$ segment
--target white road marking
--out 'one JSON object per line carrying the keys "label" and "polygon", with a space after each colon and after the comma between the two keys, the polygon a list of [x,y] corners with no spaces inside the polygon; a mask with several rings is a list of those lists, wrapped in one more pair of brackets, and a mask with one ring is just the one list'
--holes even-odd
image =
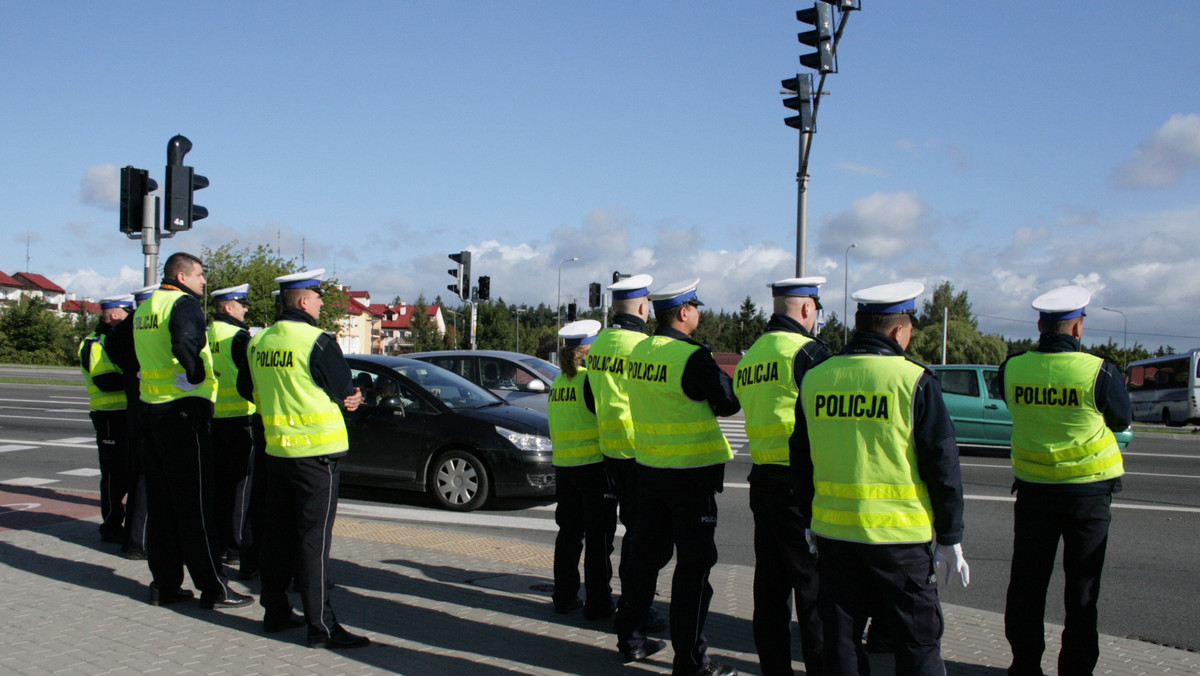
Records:
{"label": "white road marking", "polygon": [[57,474],[70,476],[93,477],[98,476],[102,473],[99,469],[91,468],[81,468],[80,469],[58,472]]}
{"label": "white road marking", "polygon": [[76,437],[61,440],[45,441],[13,440],[14,439],[0,439],[0,443],[17,444],[27,444],[31,447],[38,446],[54,446],[67,448],[86,449],[95,449],[95,439],[92,437]]}
{"label": "white road marking", "polygon": [[15,486],[27,486],[31,487],[36,486],[40,486],[60,482],[56,479],[43,479],[31,477],[22,477],[9,480],[0,481],[0,484]]}
{"label": "white road marking", "polygon": [[6,452],[26,450],[36,448],[36,446],[20,445],[8,445],[0,446],[0,453]]}
{"label": "white road marking", "polygon": [[95,437],[71,437],[68,438],[49,440],[45,443],[58,444],[91,444],[95,443]]}

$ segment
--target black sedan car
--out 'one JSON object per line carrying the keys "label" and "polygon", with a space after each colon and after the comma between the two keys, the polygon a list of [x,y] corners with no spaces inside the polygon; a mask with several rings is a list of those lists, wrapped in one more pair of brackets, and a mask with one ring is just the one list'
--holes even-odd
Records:
{"label": "black sedan car", "polygon": [[365,400],[358,410],[346,414],[350,452],[344,461],[342,481],[348,485],[378,486],[428,492],[442,508],[466,512],[481,507],[489,497],[553,497],[556,491],[547,415],[509,404],[485,389],[440,367],[407,358],[370,355],[348,355],[346,359]]}

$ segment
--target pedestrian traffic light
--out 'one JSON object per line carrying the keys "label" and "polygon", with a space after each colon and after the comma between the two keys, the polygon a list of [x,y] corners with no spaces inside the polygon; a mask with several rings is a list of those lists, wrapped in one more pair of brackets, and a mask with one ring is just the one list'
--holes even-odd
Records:
{"label": "pedestrian traffic light", "polygon": [[812,9],[798,10],[795,15],[800,22],[815,26],[813,30],[798,33],[799,42],[817,48],[816,53],[800,55],[800,63],[821,73],[830,73],[835,71],[832,39],[833,35],[833,13],[832,6],[825,2],[816,2]]}
{"label": "pedestrian traffic light", "polygon": [[164,229],[171,232],[190,230],[194,221],[208,217],[208,211],[205,207],[194,204],[194,191],[209,187],[209,180],[205,177],[194,173],[193,167],[182,165],[184,156],[193,148],[190,140],[180,134],[170,140],[168,144],[164,202]]}
{"label": "pedestrian traffic light", "polygon": [[490,276],[480,276],[478,280],[477,300],[484,301],[490,300]]}
{"label": "pedestrian traffic light", "polygon": [[[123,233],[140,235],[144,225],[143,221],[144,211],[143,201],[145,196],[157,189],[158,185],[154,180],[150,178],[147,170],[127,166],[121,169],[120,218],[120,229]],[[154,223],[148,224],[153,227]]]}
{"label": "pedestrian traffic light", "polygon": [[457,263],[457,267],[448,270],[448,273],[456,277],[456,283],[446,286],[449,290],[458,295],[464,300],[470,301],[470,263],[471,253],[468,251],[459,251],[461,252],[449,254],[449,258]]}
{"label": "pedestrian traffic light", "polygon": [[792,117],[785,118],[785,124],[803,132],[815,132],[815,121],[813,113],[812,74],[799,75],[782,81],[783,93],[794,95],[783,100],[785,107],[798,111],[799,115]]}
{"label": "pedestrian traffic light", "polygon": [[567,311],[567,322],[573,322],[577,320],[577,305],[574,301],[568,304]]}
{"label": "pedestrian traffic light", "polygon": [[597,308],[601,306],[601,285],[597,282],[593,282],[589,284],[589,308]]}

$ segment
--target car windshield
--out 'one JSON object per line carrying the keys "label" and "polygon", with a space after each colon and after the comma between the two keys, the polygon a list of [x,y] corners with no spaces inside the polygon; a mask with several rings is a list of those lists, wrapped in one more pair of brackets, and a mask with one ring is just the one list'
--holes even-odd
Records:
{"label": "car windshield", "polygon": [[504,401],[487,390],[445,369],[425,363],[411,363],[393,367],[396,371],[416,382],[452,409],[467,409],[493,405],[504,405]]}
{"label": "car windshield", "polygon": [[536,357],[527,357],[520,360],[522,364],[533,369],[541,374],[547,381],[552,382],[560,372],[560,368],[551,363]]}

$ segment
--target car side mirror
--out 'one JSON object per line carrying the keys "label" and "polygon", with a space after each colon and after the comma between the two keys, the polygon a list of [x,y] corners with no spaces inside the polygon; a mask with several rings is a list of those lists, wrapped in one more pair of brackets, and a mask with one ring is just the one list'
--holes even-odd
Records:
{"label": "car side mirror", "polygon": [[534,379],[527,383],[524,388],[526,391],[533,392],[542,392],[546,391],[546,386],[544,382],[538,379]]}
{"label": "car side mirror", "polygon": [[378,408],[382,410],[391,411],[394,415],[405,416],[403,400],[397,396],[389,396],[381,399],[378,403]]}

